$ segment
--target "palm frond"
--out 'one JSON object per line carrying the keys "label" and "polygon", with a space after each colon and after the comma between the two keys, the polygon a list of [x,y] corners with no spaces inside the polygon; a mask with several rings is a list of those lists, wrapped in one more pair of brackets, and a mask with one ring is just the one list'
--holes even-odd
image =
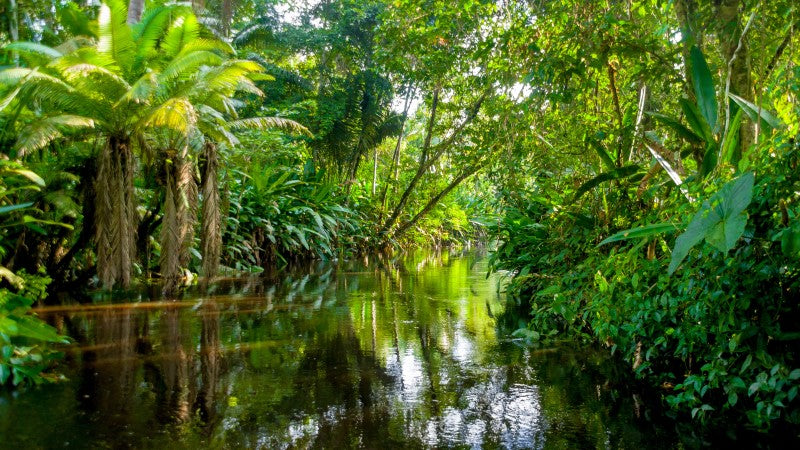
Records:
{"label": "palm frond", "polygon": [[82,86],[86,90],[96,90],[103,98],[116,99],[128,91],[131,87],[123,78],[107,69],[96,65],[85,63],[81,63],[65,68],[62,72],[67,80],[76,86]]}
{"label": "palm frond", "polygon": [[171,98],[154,108],[141,119],[139,128],[142,129],[150,127],[163,127],[180,133],[186,136],[193,130],[197,122],[197,118],[196,111],[192,103],[187,98]]}
{"label": "palm frond", "polygon": [[4,50],[14,52],[21,56],[30,66],[35,66],[45,64],[53,59],[61,57],[62,53],[55,49],[38,43],[23,41],[19,41],[8,44],[4,46]]}
{"label": "palm frond", "polygon": [[217,65],[222,63],[222,58],[218,55],[209,51],[195,51],[183,55],[175,59],[164,69],[159,78],[163,82],[180,78],[188,78],[195,75],[199,67],[205,65]]}
{"label": "palm frond", "polygon": [[138,104],[147,104],[150,97],[156,89],[158,84],[158,74],[154,72],[148,72],[135,81],[128,91],[120,97],[116,104],[117,105],[126,102],[130,102]]}
{"label": "palm frond", "polygon": [[98,51],[112,56],[124,73],[128,72],[132,66],[136,48],[132,35],[131,29],[127,22],[127,8],[126,3],[121,0],[106,0],[101,4],[98,19],[98,32],[99,40],[97,45]]}
{"label": "palm frond", "polygon": [[303,134],[313,138],[313,134],[303,125],[293,120],[279,117],[256,117],[231,121],[231,129],[258,129],[262,130],[273,129],[279,129]]}
{"label": "palm frond", "polygon": [[195,16],[190,14],[185,16],[180,16],[174,20],[162,42],[161,47],[166,57],[171,59],[178,55],[188,43],[200,37],[200,26]]}
{"label": "palm frond", "polygon": [[89,118],[71,115],[59,115],[36,120],[27,126],[20,130],[18,138],[15,146],[20,157],[47,146],[50,142],[63,136],[62,129],[90,128],[94,127],[94,121]]}

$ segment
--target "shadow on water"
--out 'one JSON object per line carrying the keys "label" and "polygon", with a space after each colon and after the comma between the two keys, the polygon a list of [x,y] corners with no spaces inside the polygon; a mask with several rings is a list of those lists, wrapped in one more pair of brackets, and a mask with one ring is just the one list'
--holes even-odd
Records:
{"label": "shadow on water", "polygon": [[77,343],[68,349],[63,368],[70,381],[17,394],[0,394],[0,447],[18,448],[61,447],[98,448],[152,447],[353,448],[503,447],[518,448],[672,447],[677,444],[674,433],[659,424],[648,404],[620,380],[625,380],[601,354],[564,346],[537,349],[519,345],[507,336],[521,323],[513,311],[505,310],[496,276],[486,278],[486,262],[478,253],[419,254],[330,265],[322,263],[268,277],[222,279],[210,286],[193,288],[177,301],[148,300],[146,293],[120,300],[97,299],[91,304],[40,308],[39,314],[71,334]]}

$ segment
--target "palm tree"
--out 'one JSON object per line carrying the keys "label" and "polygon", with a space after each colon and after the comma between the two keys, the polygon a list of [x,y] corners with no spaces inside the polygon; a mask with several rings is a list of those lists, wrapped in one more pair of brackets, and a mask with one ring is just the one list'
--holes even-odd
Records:
{"label": "palm tree", "polygon": [[[0,110],[13,103],[31,115],[40,115],[20,130],[17,145],[20,155],[45,147],[68,130],[91,128],[98,151],[94,186],[96,194],[95,235],[98,275],[106,288],[118,283],[128,287],[134,260],[137,214],[133,180],[137,166],[136,152],[161,165],[165,201],[161,229],[161,274],[165,281],[165,293],[173,292],[188,265],[190,248],[193,242],[198,194],[194,163],[199,157],[205,162],[202,176],[204,273],[212,277],[217,271],[221,242],[221,225],[217,176],[217,145],[235,145],[237,141],[231,130],[238,128],[282,127],[308,133],[305,128],[292,121],[276,118],[239,119],[236,113],[237,102],[232,96],[240,91],[262,95],[251,79],[263,69],[252,61],[229,59],[234,53],[230,45],[216,39],[202,28],[188,6],[163,6],[148,10],[136,25],[128,25],[126,5],[120,0],[109,0],[100,8],[97,43],[63,54],[55,49],[32,43],[14,43],[6,47],[23,56],[32,68],[14,68],[0,72],[0,83],[11,86],[11,92],[0,103]],[[51,105],[44,110],[38,105]]]}

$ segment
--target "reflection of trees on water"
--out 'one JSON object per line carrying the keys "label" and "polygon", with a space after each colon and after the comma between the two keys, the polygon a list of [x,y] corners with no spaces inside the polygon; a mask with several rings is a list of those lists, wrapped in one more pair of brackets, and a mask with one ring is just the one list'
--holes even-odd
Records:
{"label": "reflection of trees on water", "polygon": [[[224,442],[230,447],[338,447],[356,443],[368,447],[417,447],[467,445],[517,447],[548,441],[593,446],[620,432],[611,418],[621,414],[605,406],[615,386],[596,382],[610,377],[574,352],[520,348],[509,342],[498,342],[497,323],[517,320],[496,304],[496,286],[474,267],[476,258],[420,255],[372,258],[368,266],[359,261],[341,263],[335,268],[321,263],[303,271],[288,270],[268,277],[221,281],[189,290],[182,300],[152,307],[129,305],[71,314],[69,328],[79,330],[83,369],[78,397],[81,406],[103,430],[97,440],[113,443],[133,432],[124,445],[158,446],[178,437],[185,446]],[[571,440],[559,440],[552,433],[565,433]]]}

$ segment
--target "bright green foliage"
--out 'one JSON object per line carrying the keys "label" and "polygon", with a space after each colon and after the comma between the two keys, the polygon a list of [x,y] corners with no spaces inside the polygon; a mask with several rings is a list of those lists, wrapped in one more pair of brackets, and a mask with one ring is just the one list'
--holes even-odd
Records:
{"label": "bright green foliage", "polygon": [[725,184],[721,189],[708,200],[704,201],[700,209],[692,219],[685,232],[677,237],[668,272],[672,274],[683,261],[691,248],[704,239],[709,244],[724,253],[730,251],[744,232],[747,221],[745,210],[752,198],[754,178],[753,173],[746,173],[738,178]]}
{"label": "bright green foliage", "polygon": [[[29,312],[34,301],[46,297],[45,289],[50,280],[46,277],[29,275],[24,272],[15,273],[4,266],[0,266],[0,278],[6,287],[0,288],[0,387],[10,383],[16,386],[26,382],[39,383],[45,380],[56,379],[54,375],[45,373],[54,357],[58,355],[47,347],[47,343],[67,343],[67,339],[57,333],[55,329],[40,320]],[[7,161],[0,161],[0,254],[7,254],[10,246],[9,234],[19,228],[27,228],[46,234],[45,228],[52,223],[36,218],[40,213],[34,206],[34,202],[19,202],[28,193],[45,187],[44,181],[36,174],[20,164]]]}

